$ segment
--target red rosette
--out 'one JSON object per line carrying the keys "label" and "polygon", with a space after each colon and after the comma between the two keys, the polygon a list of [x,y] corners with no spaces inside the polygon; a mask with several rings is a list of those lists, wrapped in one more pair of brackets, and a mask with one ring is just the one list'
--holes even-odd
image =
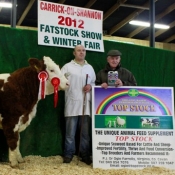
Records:
{"label": "red rosette", "polygon": [[49,76],[47,72],[46,71],[43,71],[39,72],[38,76],[39,80],[43,80],[43,81],[48,79]]}
{"label": "red rosette", "polygon": [[47,72],[45,71],[41,71],[40,73],[39,71],[38,78],[40,82],[39,89],[39,95],[38,93],[39,100],[40,98],[43,99],[45,98],[45,94],[46,80],[47,80],[49,76]]}
{"label": "red rosette", "polygon": [[58,102],[58,88],[60,83],[60,79],[56,77],[55,77],[53,78],[52,78],[51,82],[54,87],[54,107],[56,107]]}

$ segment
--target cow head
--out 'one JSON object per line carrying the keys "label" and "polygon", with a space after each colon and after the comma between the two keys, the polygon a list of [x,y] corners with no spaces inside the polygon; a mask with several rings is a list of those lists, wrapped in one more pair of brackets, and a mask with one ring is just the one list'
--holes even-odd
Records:
{"label": "cow head", "polygon": [[68,81],[65,77],[61,72],[60,68],[59,67],[50,57],[46,57],[44,56],[42,61],[39,60],[34,58],[29,59],[29,62],[30,66],[34,67],[37,71],[39,73],[41,71],[46,71],[48,74],[48,80],[46,82],[46,95],[52,94],[54,91],[53,87],[51,83],[52,78],[56,77],[60,79],[59,89],[64,90],[68,87]]}

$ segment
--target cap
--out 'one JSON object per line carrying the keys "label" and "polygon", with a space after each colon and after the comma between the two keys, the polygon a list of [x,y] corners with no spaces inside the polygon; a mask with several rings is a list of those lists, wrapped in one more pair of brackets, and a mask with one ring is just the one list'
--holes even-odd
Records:
{"label": "cap", "polygon": [[116,50],[110,50],[107,55],[108,56],[121,56],[122,54],[120,51]]}

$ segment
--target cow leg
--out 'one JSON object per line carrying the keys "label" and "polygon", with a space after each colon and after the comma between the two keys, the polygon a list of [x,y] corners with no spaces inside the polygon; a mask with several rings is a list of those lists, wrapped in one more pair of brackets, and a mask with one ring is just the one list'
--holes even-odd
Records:
{"label": "cow leg", "polygon": [[18,163],[20,163],[24,162],[24,159],[23,159],[19,150],[19,144],[20,140],[18,140],[17,143],[17,145],[15,149],[13,150],[12,151],[9,147],[9,160],[11,164],[12,167],[14,168],[18,167]]}
{"label": "cow leg", "polygon": [[9,149],[9,160],[12,168],[18,168],[18,167],[17,155],[16,157],[17,153],[16,149],[12,151],[13,150]]}
{"label": "cow leg", "polygon": [[23,162],[23,160],[19,150],[19,141],[20,137],[18,131],[14,131],[13,128],[14,127],[7,126],[7,128],[4,124],[3,127],[4,134],[6,138],[9,149],[9,160],[12,167],[14,168],[18,167],[18,162]]}
{"label": "cow leg", "polygon": [[23,163],[24,161],[24,159],[23,159],[19,149],[20,143],[20,133],[19,135],[19,139],[18,139],[16,151],[17,151],[17,159],[19,163]]}

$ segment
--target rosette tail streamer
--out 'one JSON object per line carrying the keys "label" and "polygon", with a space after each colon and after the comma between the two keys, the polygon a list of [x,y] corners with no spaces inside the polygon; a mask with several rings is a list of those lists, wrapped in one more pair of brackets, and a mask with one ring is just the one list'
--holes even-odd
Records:
{"label": "rosette tail streamer", "polygon": [[40,82],[39,89],[38,98],[40,99],[44,99],[45,97],[46,85],[46,81],[48,78],[48,73],[46,71],[42,71],[38,74],[38,78]]}
{"label": "rosette tail streamer", "polygon": [[56,77],[55,77],[53,78],[52,78],[51,82],[54,87],[54,107],[56,108],[58,101],[58,88],[60,83],[60,79]]}

